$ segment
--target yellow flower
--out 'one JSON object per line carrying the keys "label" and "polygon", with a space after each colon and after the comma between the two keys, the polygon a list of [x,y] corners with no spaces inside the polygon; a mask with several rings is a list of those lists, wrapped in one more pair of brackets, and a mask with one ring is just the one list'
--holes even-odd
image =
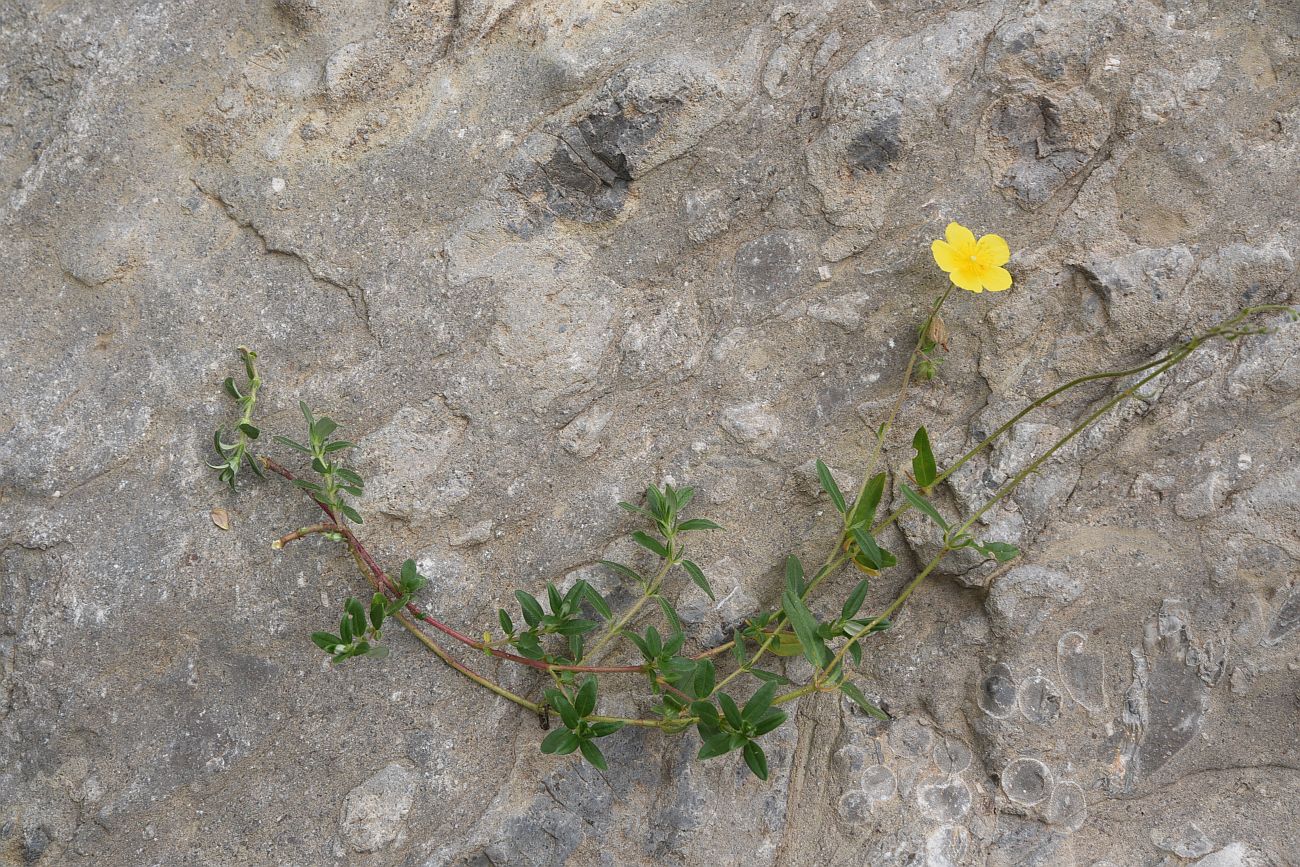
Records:
{"label": "yellow flower", "polygon": [[947,272],[952,282],[961,289],[977,293],[987,289],[991,291],[1002,291],[1011,287],[1012,279],[1010,274],[1003,266],[1009,261],[1010,253],[1006,240],[995,234],[987,234],[977,240],[969,229],[953,221],[946,227],[946,240],[935,240],[930,247],[936,262],[943,271]]}

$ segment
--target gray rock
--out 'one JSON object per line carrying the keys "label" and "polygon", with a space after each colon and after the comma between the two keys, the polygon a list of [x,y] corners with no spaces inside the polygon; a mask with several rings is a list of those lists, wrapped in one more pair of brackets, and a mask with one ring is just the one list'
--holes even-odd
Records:
{"label": "gray rock", "polygon": [[346,844],[358,853],[375,852],[397,841],[405,830],[404,820],[413,803],[416,785],[415,777],[401,765],[390,764],[350,791],[344,800],[340,821],[340,831]]}

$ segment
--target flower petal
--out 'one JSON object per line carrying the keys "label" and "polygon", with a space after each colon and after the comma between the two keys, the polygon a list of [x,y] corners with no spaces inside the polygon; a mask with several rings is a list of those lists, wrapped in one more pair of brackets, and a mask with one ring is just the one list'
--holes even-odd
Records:
{"label": "flower petal", "polygon": [[990,291],[995,292],[1003,291],[1009,288],[1012,284],[1012,278],[1009,272],[1005,268],[999,267],[985,268],[981,276],[983,285]]}
{"label": "flower petal", "polygon": [[936,240],[932,242],[931,248],[934,259],[939,267],[946,272],[952,272],[957,269],[958,265],[955,251],[947,242],[940,240]]}
{"label": "flower petal", "polygon": [[976,244],[976,253],[982,265],[991,266],[1003,266],[1009,261],[1010,255],[1009,247],[1004,239],[996,234],[988,234],[981,237]]}
{"label": "flower petal", "polygon": [[960,269],[949,274],[951,280],[955,285],[964,290],[976,293],[981,293],[983,289],[978,272],[973,273],[968,269]]}
{"label": "flower petal", "polygon": [[947,241],[953,248],[956,254],[960,256],[969,256],[975,253],[976,240],[971,230],[955,222],[949,222],[945,233]]}

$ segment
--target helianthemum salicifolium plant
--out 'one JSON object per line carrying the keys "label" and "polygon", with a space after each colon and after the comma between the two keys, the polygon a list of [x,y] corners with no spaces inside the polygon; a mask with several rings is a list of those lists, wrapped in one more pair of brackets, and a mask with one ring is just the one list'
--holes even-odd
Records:
{"label": "helianthemum salicifolium plant", "polygon": [[[867,455],[856,492],[847,495],[824,462],[816,461],[820,483],[836,512],[834,541],[812,569],[791,554],[778,569],[784,578],[770,588],[771,607],[740,624],[727,641],[710,647],[698,646],[686,632],[671,601],[687,580],[713,599],[707,567],[688,556],[694,537],[724,531],[718,523],[694,514],[695,491],[691,486],[649,485],[641,502],[617,504],[644,524],[630,538],[652,556],[655,566],[640,571],[625,563],[602,561],[604,568],[636,590],[635,599],[621,612],[584,579],[562,588],[550,582],[538,593],[518,588],[510,608],[500,608],[490,628],[463,632],[431,615],[418,601],[427,580],[409,558],[390,574],[357,537],[365,481],[343,461],[353,443],[335,437],[339,425],[301,403],[306,432],[299,440],[277,435],[275,441],[300,456],[304,475],[250,449],[261,439],[252,416],[260,383],[254,352],[240,348],[248,381],[242,388],[229,378],[222,385],[241,410],[233,443],[219,429],[215,438],[220,480],[232,486],[245,463],[260,477],[267,470],[288,480],[314,502],[324,519],[287,533],[271,543],[276,550],[309,535],[340,544],[369,584],[370,602],[347,598],[336,631],[315,631],[310,640],[334,662],[387,655],[384,626],[392,618],[466,679],[535,714],[550,731],[539,743],[543,753],[577,754],[598,768],[607,768],[599,742],[627,725],[657,729],[670,736],[695,730],[701,760],[738,752],[755,776],[769,776],[763,738],[787,721],[785,704],[823,692],[843,695],[870,715],[888,718],[857,681],[864,642],[888,629],[906,601],[951,553],[965,548],[999,564],[1013,561],[1021,552],[1005,540],[984,538],[977,529],[982,517],[1077,435],[1212,339],[1233,340],[1263,331],[1258,316],[1291,309],[1272,305],[1248,308],[1141,365],[1076,378],[1035,399],[954,462],[941,468],[925,426],[912,430],[910,466],[896,469],[892,487],[887,469],[878,466],[913,379],[934,379],[949,336],[940,312],[955,286],[974,293],[1010,288],[1009,247],[998,235],[976,236],[955,222],[931,248],[935,260],[952,282],[932,304],[917,333],[893,406],[868,439]],[[1068,390],[1105,379],[1120,382],[1118,388],[967,516],[945,515],[933,498],[938,486],[1031,413]],[[937,554],[908,577],[888,604],[871,603],[871,579],[897,567],[899,560],[880,541],[883,532],[911,510],[926,517],[939,544]],[[474,655],[532,669],[537,677],[529,698],[511,691],[473,666]],[[601,697],[615,681],[620,691],[644,683],[643,716],[599,714]],[[786,678],[779,659],[802,655],[812,670],[799,684]],[[825,590],[844,569],[858,578],[843,599],[827,599]],[[456,644],[469,656],[452,653]]]}

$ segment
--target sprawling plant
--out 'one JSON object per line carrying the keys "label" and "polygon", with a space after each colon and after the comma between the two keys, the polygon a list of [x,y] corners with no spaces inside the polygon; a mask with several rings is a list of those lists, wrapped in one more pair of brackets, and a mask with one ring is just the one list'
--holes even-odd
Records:
{"label": "sprawling plant", "polygon": [[[543,753],[579,753],[596,768],[607,768],[598,741],[626,726],[652,727],[670,735],[694,729],[700,740],[700,760],[739,751],[754,774],[766,780],[769,768],[760,740],[787,720],[784,704],[814,693],[841,693],[869,714],[887,718],[854,679],[866,639],[891,627],[891,619],[948,555],[965,548],[1004,565],[1021,554],[1013,544],[981,537],[975,527],[982,517],[1081,432],[1209,341],[1262,333],[1261,314],[1296,311],[1273,305],[1250,307],[1140,366],[1079,377],[1035,399],[953,463],[941,469],[924,425],[914,430],[912,464],[897,483],[898,506],[888,511],[888,474],[877,467],[913,379],[933,379],[948,337],[940,312],[953,289],[1002,291],[1011,286],[1008,245],[995,234],[978,238],[954,222],[931,252],[952,281],[920,325],[896,400],[875,434],[856,494],[847,496],[823,461],[815,462],[820,482],[838,514],[838,532],[821,563],[810,570],[794,555],[784,562],[784,586],[772,589],[772,608],[744,621],[722,645],[692,651],[671,600],[674,582],[685,577],[713,598],[705,568],[687,556],[692,536],[723,529],[708,518],[688,516],[695,494],[693,487],[648,486],[642,502],[618,505],[646,522],[631,538],[655,558],[656,566],[644,574],[623,563],[601,561],[607,569],[640,591],[626,610],[617,613],[591,584],[580,579],[564,590],[549,582],[539,596],[516,589],[517,611],[499,609],[495,626],[472,638],[431,615],[416,601],[427,580],[409,558],[391,575],[375,559],[355,533],[363,518],[349,499],[364,496],[364,479],[341,461],[351,442],[334,438],[339,425],[300,403],[306,427],[305,442],[278,436],[274,440],[301,455],[312,475],[302,477],[269,457],[250,453],[260,434],[252,419],[260,381],[253,351],[240,347],[248,382],[241,388],[229,377],[222,385],[242,410],[234,442],[216,432],[219,478],[233,488],[242,465],[264,478],[265,470],[287,479],[316,504],[324,520],[292,531],[271,543],[276,550],[306,536],[319,536],[342,545],[370,585],[371,600],[346,599],[336,632],[316,631],[310,639],[337,664],[359,656],[384,657],[383,626],[393,618],[454,670],[475,683],[539,716],[545,725],[560,721],[540,742]],[[1124,385],[966,517],[946,517],[931,498],[937,487],[1025,417],[1066,391],[1104,379]],[[897,558],[878,541],[883,531],[912,509],[928,518],[940,543],[939,551],[914,574],[889,605],[864,613],[871,578],[897,566]],[[443,646],[446,639],[482,654],[536,670],[543,699],[531,701],[474,670]],[[642,718],[598,714],[601,689],[612,678],[644,678],[651,708]],[[837,615],[820,619],[809,606],[831,577],[851,566],[864,576],[836,606]],[[771,657],[797,656],[806,658],[812,673],[799,684],[768,666]],[[616,664],[608,658],[621,649],[632,656]]]}

